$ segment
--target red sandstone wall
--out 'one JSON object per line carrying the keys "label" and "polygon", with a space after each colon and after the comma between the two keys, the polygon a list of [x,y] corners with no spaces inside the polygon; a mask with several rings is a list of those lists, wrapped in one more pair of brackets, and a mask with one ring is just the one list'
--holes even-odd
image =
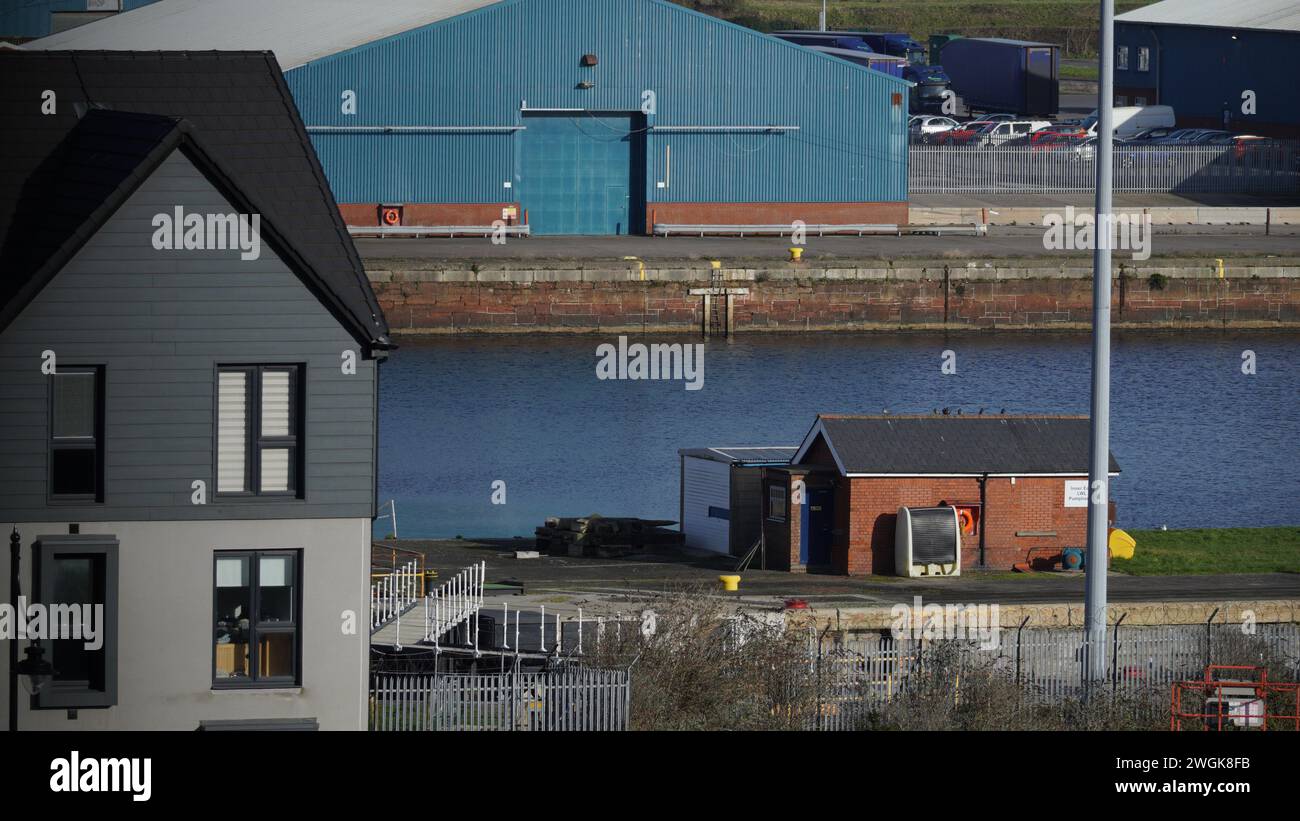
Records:
{"label": "red sandstone wall", "polygon": [[652,233],[654,224],[706,224],[789,225],[799,219],[806,224],[868,224],[905,225],[909,222],[907,202],[859,203],[647,203],[645,234]]}
{"label": "red sandstone wall", "polygon": [[[934,325],[979,328],[1008,327],[1085,327],[1091,322],[1091,284],[1089,279],[1048,279],[950,282],[945,322],[943,279],[924,280],[774,280],[728,283],[749,288],[751,294],[733,298],[736,331]],[[702,282],[619,281],[487,282],[376,281],[373,285],[394,331],[431,332],[635,329],[693,331],[702,325],[702,299],[688,294]],[[1246,322],[1300,324],[1300,278],[1168,279],[1163,290],[1151,290],[1145,276],[1140,274],[1115,287],[1112,318],[1117,325],[1210,326]]]}

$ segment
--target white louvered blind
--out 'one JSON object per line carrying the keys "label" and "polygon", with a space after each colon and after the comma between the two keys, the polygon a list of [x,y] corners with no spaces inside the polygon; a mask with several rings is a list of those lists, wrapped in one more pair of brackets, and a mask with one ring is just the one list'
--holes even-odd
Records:
{"label": "white louvered blind", "polygon": [[261,437],[290,436],[290,373],[286,371],[263,371],[262,378]]}
{"label": "white louvered blind", "polygon": [[240,371],[223,371],[219,373],[217,455],[218,461],[217,492],[241,492],[246,490],[247,418],[247,373]]}
{"label": "white louvered blind", "polygon": [[261,492],[283,492],[289,490],[289,479],[290,451],[285,448],[262,448],[261,453]]}

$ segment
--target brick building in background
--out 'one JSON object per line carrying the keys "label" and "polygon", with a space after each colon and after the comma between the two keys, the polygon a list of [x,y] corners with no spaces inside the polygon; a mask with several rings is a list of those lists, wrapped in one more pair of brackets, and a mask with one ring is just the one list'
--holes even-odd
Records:
{"label": "brick building in background", "polygon": [[[853,416],[820,414],[789,465],[763,469],[765,559],[768,568],[802,571],[812,568],[853,575],[894,573],[895,522],[899,507],[957,506],[962,522],[962,566],[1010,569],[1014,563],[1052,559],[1064,548],[1086,546],[1089,421],[1086,416],[1011,416],[1001,415]],[[1112,455],[1109,470],[1113,477],[1120,471]]]}

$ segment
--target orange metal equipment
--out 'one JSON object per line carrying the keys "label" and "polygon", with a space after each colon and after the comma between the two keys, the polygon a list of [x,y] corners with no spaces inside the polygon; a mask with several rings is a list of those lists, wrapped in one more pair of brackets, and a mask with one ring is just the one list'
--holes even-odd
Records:
{"label": "orange metal equipment", "polygon": [[[1292,682],[1269,682],[1265,667],[1237,665],[1207,665],[1202,680],[1184,681],[1172,683],[1170,731],[1191,730],[1258,729],[1278,728],[1300,730],[1300,684]],[[1220,677],[1221,672],[1231,677]]]}

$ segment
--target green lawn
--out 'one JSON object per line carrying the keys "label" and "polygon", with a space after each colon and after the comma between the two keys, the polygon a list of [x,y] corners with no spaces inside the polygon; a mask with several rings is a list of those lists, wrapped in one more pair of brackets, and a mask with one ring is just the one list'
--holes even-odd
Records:
{"label": "green lawn", "polygon": [[1232,573],[1300,572],[1300,525],[1288,527],[1129,531],[1137,543],[1134,559],[1128,560],[1112,560],[1112,570],[1137,575]]}

